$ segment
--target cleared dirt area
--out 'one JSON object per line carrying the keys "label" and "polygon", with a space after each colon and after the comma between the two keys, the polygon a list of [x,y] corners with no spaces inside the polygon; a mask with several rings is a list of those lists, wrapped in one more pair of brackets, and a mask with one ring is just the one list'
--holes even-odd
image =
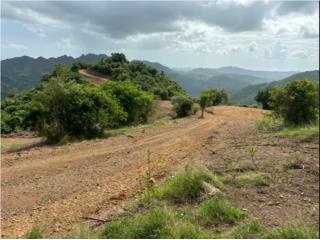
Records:
{"label": "cleared dirt area", "polygon": [[[62,146],[43,146],[15,153],[2,153],[1,200],[1,237],[19,237],[35,226],[39,226],[51,235],[71,230],[75,224],[84,222],[91,218],[104,218],[110,215],[121,213],[121,209],[133,199],[144,188],[147,165],[147,149],[152,150],[152,161],[156,163],[154,171],[156,181],[160,181],[187,162],[200,162],[216,173],[221,175],[226,173],[226,162],[237,160],[250,164],[247,149],[249,145],[257,145],[256,161],[259,166],[272,175],[273,179],[277,179],[270,187],[264,188],[251,187],[247,188],[238,188],[230,186],[226,195],[240,207],[246,209],[253,218],[261,218],[266,225],[276,224],[293,220],[317,223],[319,204],[319,164],[317,167],[318,147],[315,143],[299,143],[286,139],[275,140],[268,134],[257,132],[254,125],[262,118],[263,110],[226,106],[209,109],[213,114],[206,113],[204,120],[194,116],[170,122],[158,127],[133,132],[127,135],[69,144]],[[279,168],[290,158],[302,158],[305,168],[287,172]]]}
{"label": "cleared dirt area", "polygon": [[79,70],[79,73],[87,79],[92,82],[97,84],[101,84],[109,80],[109,78],[108,78],[104,75],[97,73],[91,70],[86,69],[83,69]]}

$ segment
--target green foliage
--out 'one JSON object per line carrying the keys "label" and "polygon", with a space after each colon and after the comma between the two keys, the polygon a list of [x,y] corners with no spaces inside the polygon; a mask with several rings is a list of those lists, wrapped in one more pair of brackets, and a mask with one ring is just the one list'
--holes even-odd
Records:
{"label": "green foliage", "polygon": [[36,116],[36,114],[33,108],[31,101],[33,96],[39,91],[35,89],[31,89],[21,93],[5,99],[1,104],[1,133],[7,133],[14,132],[21,129],[33,128],[35,124],[34,123]]}
{"label": "green foliage", "polygon": [[272,93],[272,91],[275,89],[271,87],[267,87],[267,88],[258,91],[258,92],[255,98],[255,99],[257,102],[262,104],[262,108],[268,110],[272,109],[271,108],[270,104]]}
{"label": "green foliage", "polygon": [[278,117],[273,114],[268,113],[264,113],[263,116],[262,120],[257,124],[257,128],[260,130],[274,130],[279,129],[283,127],[283,121],[282,119]]}
{"label": "green foliage", "polygon": [[166,209],[161,209],[157,208],[149,211],[147,214],[138,216],[133,218],[126,218],[119,220],[117,220],[105,225],[104,229],[101,235],[102,238],[129,238],[133,239],[138,238],[172,238],[173,233],[172,229],[174,225],[174,217],[172,213]]}
{"label": "green foliage", "polygon": [[213,104],[213,100],[214,101],[216,97],[213,92],[214,91],[208,90],[204,90],[206,91],[201,92],[200,101],[199,101],[201,109],[201,115],[202,119],[204,116],[204,112],[205,108]]}
{"label": "green foliage", "polygon": [[174,110],[176,113],[177,117],[185,117],[194,114],[194,108],[193,106],[194,104],[192,99],[186,96],[175,96],[177,97],[173,97],[171,101],[173,105],[174,109]]}
{"label": "green foliage", "polygon": [[283,129],[279,132],[278,132],[273,135],[280,137],[293,137],[299,140],[300,141],[304,142],[319,141],[319,124],[310,124],[310,125],[294,127],[288,127]]}
{"label": "green foliage", "polygon": [[260,237],[262,231],[262,227],[259,221],[255,220],[237,227],[232,233],[231,236],[232,238],[241,239],[250,239],[259,238],[259,235]]}
{"label": "green foliage", "polygon": [[198,226],[188,222],[186,223],[179,223],[179,226],[178,226],[175,234],[174,235],[175,238],[180,239],[201,239],[212,238],[202,230],[201,227]]}
{"label": "green foliage", "polygon": [[119,126],[119,123],[126,120],[127,115],[117,101],[98,87],[90,87],[75,83],[67,83],[59,78],[52,80],[45,86],[43,91],[38,94],[34,99],[34,101],[39,113],[39,127],[40,133],[48,138],[48,141],[53,143],[57,142],[65,135],[67,135],[78,138],[91,138],[101,136],[105,128],[111,128]]}
{"label": "green foliage", "polygon": [[147,92],[140,90],[137,86],[133,84],[128,81],[122,82],[108,82],[101,86],[103,90],[111,96],[112,96],[119,100],[121,106],[123,107],[124,111],[128,113],[128,116],[124,124],[131,124],[146,123],[148,119],[152,112],[153,102],[153,95]]}
{"label": "green foliage", "polygon": [[309,80],[299,81],[297,80],[292,82],[283,88],[280,88],[273,90],[272,95],[271,105],[277,115],[282,117],[286,125],[295,125],[312,123],[317,119],[319,103],[319,84],[316,84]]}
{"label": "green foliage", "polygon": [[212,198],[205,201],[201,203],[199,210],[199,214],[203,223],[206,225],[217,225],[221,223],[227,223],[232,224],[236,222],[242,218],[246,216],[246,213],[235,207],[228,201],[221,196],[216,196]]}
{"label": "green foliage", "polygon": [[315,227],[308,227],[304,228],[296,226],[287,226],[279,228],[269,230],[264,234],[263,238],[270,239],[318,239],[319,237],[319,231],[320,230]]}
{"label": "green foliage", "polygon": [[115,81],[129,81],[133,83],[145,91],[152,93],[157,96],[161,99],[165,100],[169,99],[173,96],[180,95],[185,95],[184,91],[176,82],[172,80],[162,72],[160,72],[156,69],[146,65],[141,61],[133,61],[129,62],[123,54],[118,53],[114,53],[109,56],[104,57],[98,64],[91,66],[92,69],[96,71],[109,76]]}
{"label": "green foliage", "polygon": [[165,199],[174,202],[189,202],[194,200],[199,197],[201,193],[204,190],[203,183],[207,182],[221,189],[225,189],[223,183],[215,176],[207,172],[192,170],[187,169],[173,178],[168,180],[164,185],[155,190],[155,196],[160,199]]}
{"label": "green foliage", "polygon": [[30,239],[42,239],[43,237],[43,231],[39,228],[33,228],[33,229],[25,234],[25,238]]}

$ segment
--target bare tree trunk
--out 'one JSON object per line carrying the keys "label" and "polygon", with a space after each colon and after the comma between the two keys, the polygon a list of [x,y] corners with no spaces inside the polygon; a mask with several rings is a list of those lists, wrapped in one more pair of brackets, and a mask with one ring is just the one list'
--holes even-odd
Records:
{"label": "bare tree trunk", "polygon": [[200,118],[204,118],[204,109],[206,108],[201,108],[201,114]]}

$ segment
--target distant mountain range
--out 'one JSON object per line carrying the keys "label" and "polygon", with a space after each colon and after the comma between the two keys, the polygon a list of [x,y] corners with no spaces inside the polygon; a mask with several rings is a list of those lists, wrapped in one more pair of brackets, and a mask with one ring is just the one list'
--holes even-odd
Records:
{"label": "distant mountain range", "polygon": [[97,63],[104,55],[88,54],[86,55],[82,55],[78,58],[74,58],[66,55],[55,58],[49,58],[47,59],[42,57],[36,58],[25,56],[21,57],[17,57],[1,61],[1,97],[2,99],[9,94],[10,91],[14,90],[18,92],[29,88],[38,86],[41,78],[43,74],[53,72],[55,64],[61,64],[69,66],[76,62]]}
{"label": "distant mountain range", "polygon": [[261,71],[251,70],[235,67],[207,68],[196,68],[191,70],[187,69],[180,70],[178,69],[174,70],[167,67],[158,63],[153,62],[143,61],[148,65],[163,71],[167,74],[174,80],[178,82],[190,95],[194,96],[198,96],[203,89],[210,88],[223,88],[227,90],[230,94],[234,94],[241,89],[251,85],[260,84],[282,79],[298,72],[296,71]]}
{"label": "distant mountain range", "polygon": [[316,82],[319,82],[319,70],[315,70],[313,71],[308,71],[295,74],[281,80],[268,83],[264,83],[255,85],[251,85],[244,88],[240,90],[233,94],[231,100],[234,102],[244,104],[254,104],[255,102],[254,98],[259,90],[263,89],[269,86],[272,87],[279,87],[287,85],[289,83],[294,80],[302,80],[306,78],[307,78]]}
{"label": "distant mountain range", "polygon": [[[236,103],[250,104],[255,103],[254,98],[258,90],[270,85],[273,86],[281,86],[297,78],[302,79],[306,77],[319,82],[319,71],[313,71],[301,73],[294,71],[264,71],[250,70],[231,66],[218,68],[198,68],[192,69],[188,68],[178,69],[172,69],[159,63],[155,62],[144,61],[145,64],[164,72],[186,90],[189,95],[194,96],[199,96],[200,92],[207,88],[224,88],[230,93],[232,101]],[[97,63],[104,55],[88,54],[75,58],[66,55],[56,58],[33,58],[26,56],[13,58],[1,61],[1,69],[2,73],[1,80],[1,97],[4,98],[10,91],[14,89],[19,92],[28,88],[35,87],[39,85],[42,75],[48,72],[52,72],[55,64],[63,64],[69,66],[76,62]]]}

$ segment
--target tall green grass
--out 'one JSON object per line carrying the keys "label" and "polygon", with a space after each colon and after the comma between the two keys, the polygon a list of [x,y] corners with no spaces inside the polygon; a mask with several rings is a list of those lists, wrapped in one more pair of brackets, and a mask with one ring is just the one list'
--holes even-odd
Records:
{"label": "tall green grass", "polygon": [[199,210],[199,214],[202,221],[205,225],[217,225],[221,223],[227,223],[232,224],[245,217],[247,214],[243,211],[233,206],[229,201],[225,199],[221,196],[216,196],[201,203]]}

